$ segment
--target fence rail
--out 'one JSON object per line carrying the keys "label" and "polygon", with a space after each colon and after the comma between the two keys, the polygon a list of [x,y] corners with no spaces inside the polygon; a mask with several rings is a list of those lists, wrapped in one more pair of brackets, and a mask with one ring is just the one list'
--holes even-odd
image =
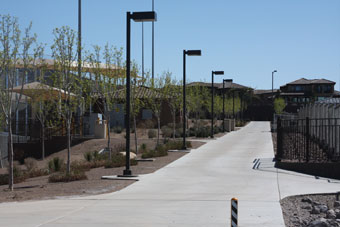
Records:
{"label": "fence rail", "polygon": [[276,159],[281,160],[287,160],[297,162],[340,162],[340,118],[331,118],[311,119],[307,117],[303,119],[284,119],[278,118],[277,125],[277,155]]}

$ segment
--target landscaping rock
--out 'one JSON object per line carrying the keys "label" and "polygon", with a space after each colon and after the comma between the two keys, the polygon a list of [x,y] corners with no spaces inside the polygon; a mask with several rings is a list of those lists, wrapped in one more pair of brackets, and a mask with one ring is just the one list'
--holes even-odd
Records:
{"label": "landscaping rock", "polygon": [[326,213],[328,210],[328,206],[323,204],[315,206],[321,211],[319,212]]}
{"label": "landscaping rock", "polygon": [[333,209],[329,209],[331,210],[328,210],[326,214],[328,215],[326,217],[329,219],[336,219],[337,216],[334,210]]}
{"label": "landscaping rock", "polygon": [[335,211],[336,217],[338,219],[340,219],[340,210],[338,209],[333,210]]}
{"label": "landscaping rock", "polygon": [[326,219],[322,218],[319,219],[314,221],[309,224],[308,227],[329,227],[330,225],[328,223]]}
{"label": "landscaping rock", "polygon": [[334,208],[339,208],[340,206],[340,201],[334,201]]}
{"label": "landscaping rock", "polygon": [[[137,156],[135,153],[131,152],[130,153],[130,159],[135,159]],[[120,152],[120,155],[121,153],[124,157],[126,154],[125,150],[124,152]]]}
{"label": "landscaping rock", "polygon": [[306,205],[304,205],[300,208],[308,210],[312,210],[312,205],[308,204]]}
{"label": "landscaping rock", "polygon": [[320,213],[320,208],[319,208],[316,206],[314,206],[310,213],[313,214],[320,214],[321,212]]}
{"label": "landscaping rock", "polygon": [[313,201],[308,197],[306,198],[301,198],[303,199],[300,201],[305,202],[312,204]]}

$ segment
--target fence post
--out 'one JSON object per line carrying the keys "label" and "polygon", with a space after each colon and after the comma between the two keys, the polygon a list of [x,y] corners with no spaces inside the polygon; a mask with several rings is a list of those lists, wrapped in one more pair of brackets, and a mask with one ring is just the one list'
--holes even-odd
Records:
{"label": "fence post", "polygon": [[281,161],[282,157],[282,130],[281,119],[279,116],[277,119],[277,150],[275,160],[277,161]]}
{"label": "fence post", "polygon": [[306,131],[305,129],[306,135],[306,141],[305,139],[306,143],[306,162],[309,162],[310,156],[310,121],[309,117],[306,117]]}

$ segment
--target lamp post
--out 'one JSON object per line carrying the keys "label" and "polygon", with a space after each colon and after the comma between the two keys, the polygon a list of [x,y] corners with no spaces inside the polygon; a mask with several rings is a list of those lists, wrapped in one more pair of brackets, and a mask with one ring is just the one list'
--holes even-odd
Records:
{"label": "lamp post", "polygon": [[212,97],[211,102],[212,100],[211,107],[211,116],[212,114],[211,119],[211,138],[214,138],[214,125],[213,127],[214,121],[214,86],[213,88],[214,80],[214,75],[224,75],[224,71],[212,71],[212,78],[211,91]]}
{"label": "lamp post", "polygon": [[223,79],[223,132],[225,132],[225,83],[228,82],[232,83],[234,81],[231,79]]}
{"label": "lamp post", "polygon": [[[277,70],[275,70],[272,72],[272,95],[273,95],[273,97],[274,97],[274,93],[273,93],[273,84],[274,84],[274,73],[276,73],[277,72]],[[273,99],[274,99],[274,98]]]}
{"label": "lamp post", "polygon": [[131,39],[130,35],[131,25],[131,19],[137,22],[152,21],[156,21],[156,14],[153,10],[148,12],[132,12],[134,13],[127,12],[127,26],[126,53],[126,113],[125,117],[126,133],[126,167],[121,176],[127,177],[132,176],[132,173],[130,169],[130,62],[130,45]]}
{"label": "lamp post", "polygon": [[201,56],[201,50],[183,50],[183,142],[182,149],[184,150],[188,149],[186,147],[186,55],[191,56]]}

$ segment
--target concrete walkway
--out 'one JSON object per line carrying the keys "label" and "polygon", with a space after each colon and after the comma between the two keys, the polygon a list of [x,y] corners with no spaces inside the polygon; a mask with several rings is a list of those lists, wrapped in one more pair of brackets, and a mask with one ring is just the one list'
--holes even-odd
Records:
{"label": "concrete walkway", "polygon": [[8,227],[13,226],[45,227],[58,226],[82,227],[86,226],[135,227],[196,226],[208,227],[217,226],[230,226],[230,199],[236,196],[239,200],[239,227],[258,226],[265,227],[284,226],[279,200],[285,196],[297,194],[325,192],[333,192],[339,189],[339,182],[333,181],[329,182],[325,179],[316,179],[310,176],[274,169],[272,160],[273,154],[273,147],[268,122],[253,122],[244,128],[208,143],[162,169],[152,174],[142,176],[140,180],[127,188],[115,193],[84,197],[43,201],[0,204],[0,226]]}

